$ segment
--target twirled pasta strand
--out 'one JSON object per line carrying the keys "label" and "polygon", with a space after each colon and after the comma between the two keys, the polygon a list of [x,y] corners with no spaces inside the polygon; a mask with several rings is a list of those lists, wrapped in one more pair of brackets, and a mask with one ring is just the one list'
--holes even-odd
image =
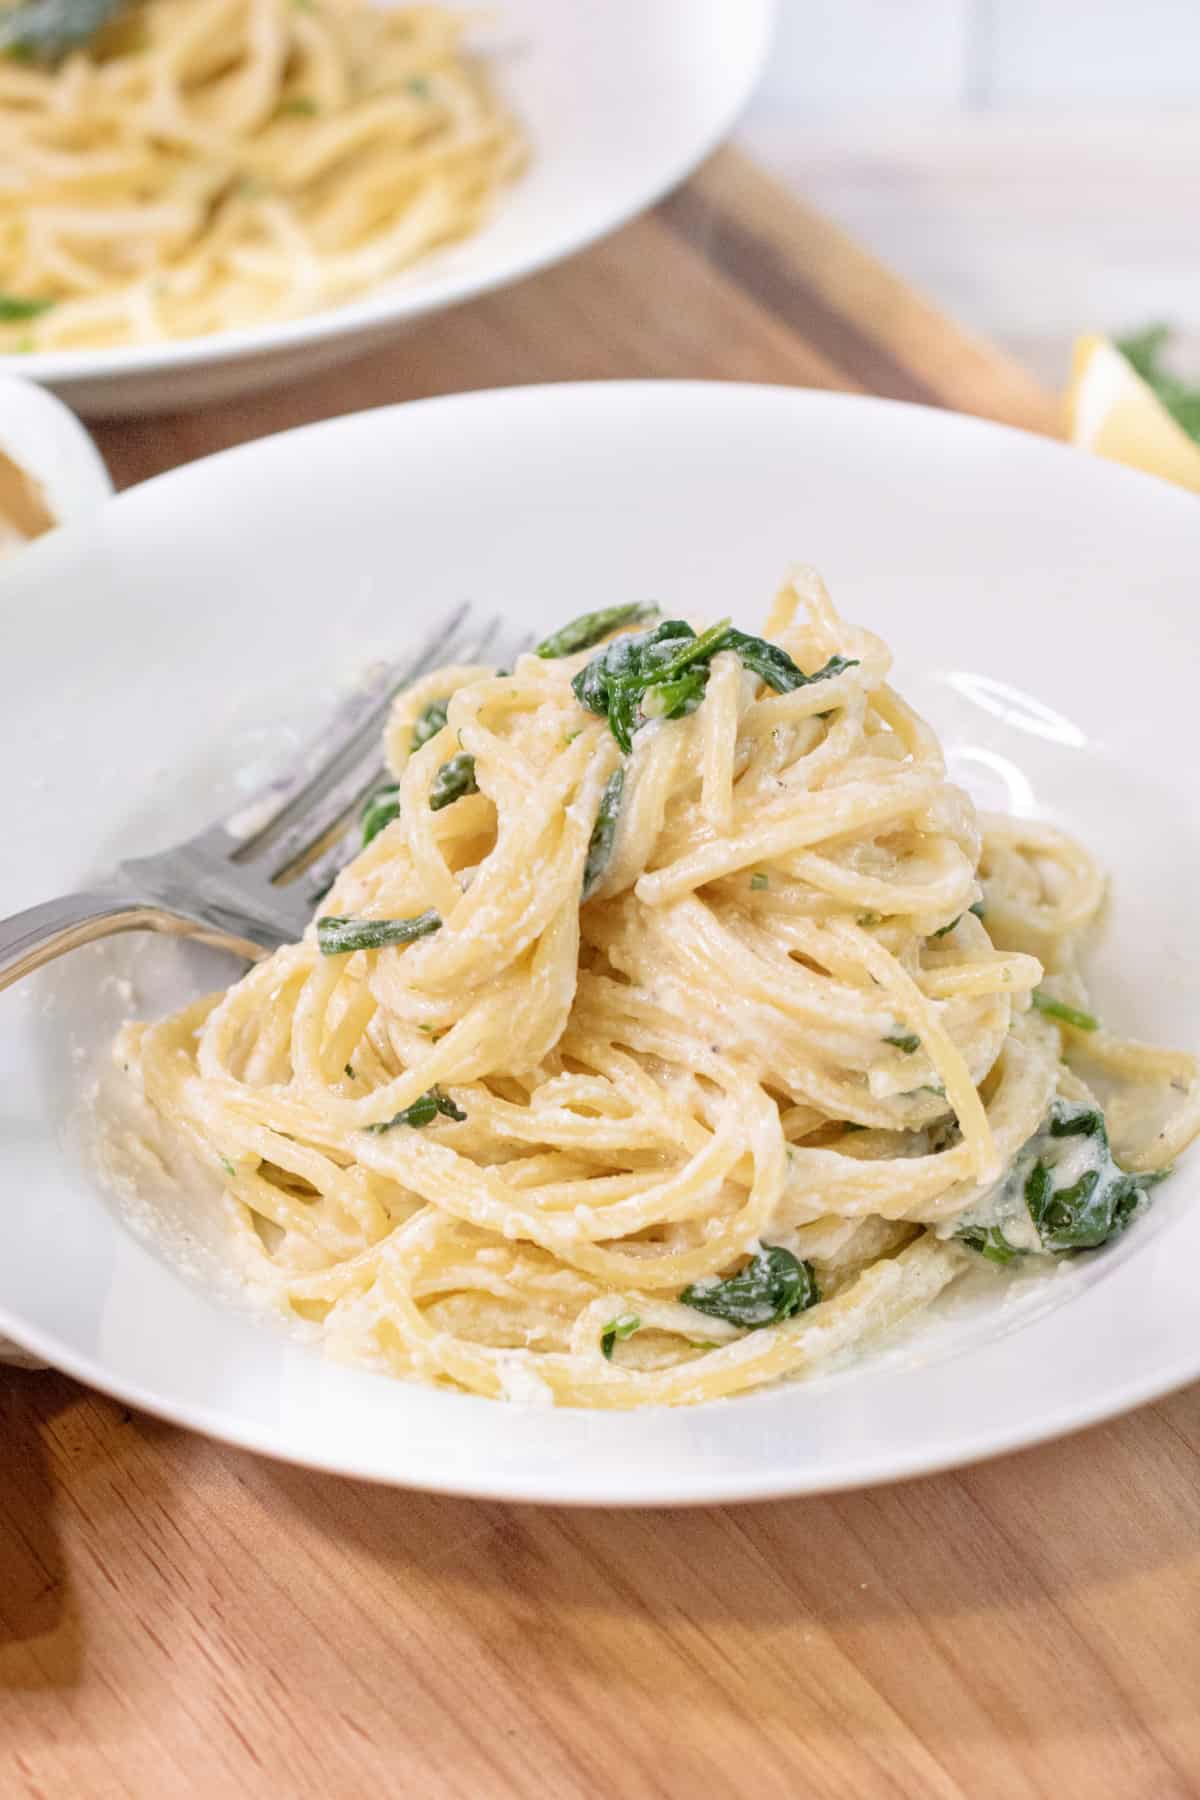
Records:
{"label": "twirled pasta strand", "polygon": [[[1005,820],[979,827],[968,799],[948,782],[936,737],[888,687],[886,647],[840,620],[816,579],[801,571],[770,614],[776,641],[807,671],[840,654],[852,665],[787,693],[771,693],[728,651],[716,656],[703,702],[690,716],[645,724],[632,741],[612,857],[592,898],[579,900],[592,823],[621,754],[605,723],[580,707],[570,682],[589,657],[522,657],[508,675],[473,666],[436,671],[398,700],[386,738],[401,810],[342,873],[323,907],[333,915],[387,920],[437,907],[442,928],[407,945],[323,956],[314,929],[220,995],[160,1024],[128,1027],[119,1049],[153,1108],[210,1171],[220,1168],[238,1240],[256,1278],[340,1354],[477,1391],[603,1407],[702,1401],[798,1371],[925,1305],[962,1269],[966,1252],[940,1235],[1012,1165],[1056,1096],[1087,1093],[1075,1037],[1029,1008],[1045,962],[1081,997],[1073,944],[1102,902],[1103,882],[1086,853],[1048,826]],[[798,1317],[745,1333],[679,1302],[688,1283],[726,1275],[767,1241],[812,1262],[823,1298]],[[1135,1151],[1132,1167],[1157,1168],[1200,1127],[1196,1062],[1098,1035],[1088,1048],[1141,1114],[1143,1090],[1169,1094],[1169,1120]],[[429,800],[440,766],[457,753],[473,756],[477,791],[435,811]],[[433,1089],[460,1115],[380,1129]],[[607,1322],[628,1315],[640,1328],[610,1361],[601,1348]],[[414,722],[432,700],[446,701],[445,722],[414,749]]]}

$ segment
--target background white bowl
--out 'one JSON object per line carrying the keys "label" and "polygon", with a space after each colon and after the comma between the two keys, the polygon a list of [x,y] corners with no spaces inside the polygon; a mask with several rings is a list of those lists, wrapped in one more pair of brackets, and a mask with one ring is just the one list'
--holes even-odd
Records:
{"label": "background white bowl", "polygon": [[379,345],[422,316],[513,282],[573,253],[631,218],[681,180],[726,132],[755,85],[769,46],[776,0],[498,0],[493,20],[472,36],[531,139],[531,163],[519,181],[500,195],[494,216],[478,234],[434,254],[392,281],[343,306],[279,324],[141,347],[37,353],[0,358],[0,368],[49,385],[86,416],[118,416],[198,406],[312,374]]}
{"label": "background white bowl", "polygon": [[0,449],[41,485],[51,516],[63,524],[93,509],[111,496],[114,487],[98,450],[72,411],[51,393],[15,376],[0,375]]}
{"label": "background white bowl", "polygon": [[[156,849],[229,807],[240,769],[286,747],[364,663],[399,646],[441,607],[469,598],[540,630],[582,608],[642,597],[756,626],[787,563],[800,556],[822,567],[843,610],[884,634],[898,650],[898,684],[942,731],[954,769],[990,798],[1067,823],[1097,850],[1113,873],[1112,917],[1094,968],[1097,1007],[1114,1028],[1193,1049],[1200,1034],[1200,970],[1194,916],[1200,873],[1194,751],[1195,569],[1200,552],[1200,509],[1192,496],[1055,444],[960,416],[858,397],[731,385],[604,383],[457,396],[355,415],[250,444],[157,478],[20,554],[6,583],[6,654],[0,665],[0,761],[14,772],[1,797],[0,915],[73,886],[120,855]],[[617,1414],[533,1410],[410,1385],[336,1364],[217,1292],[220,1259],[189,1243],[190,1273],[130,1227],[79,1162],[73,1142],[84,1084],[129,1004],[147,1011],[230,978],[232,962],[161,939],[130,937],[77,953],[0,997],[0,1142],[4,1143],[0,1329],[126,1402],[279,1456],[389,1481],[499,1497],[606,1503],[686,1502],[811,1491],[921,1472],[1037,1439],[1113,1413],[1200,1373],[1194,1274],[1200,1263],[1200,1164],[1186,1159],[1148,1214],[1115,1248],[1018,1287],[983,1269],[976,1294],[955,1290],[905,1338],[840,1373],[693,1409]]]}

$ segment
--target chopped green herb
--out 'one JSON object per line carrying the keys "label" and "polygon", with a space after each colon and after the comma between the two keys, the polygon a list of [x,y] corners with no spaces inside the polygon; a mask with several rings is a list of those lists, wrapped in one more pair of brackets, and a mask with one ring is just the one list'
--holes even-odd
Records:
{"label": "chopped green herb", "polygon": [[584,863],[580,901],[586,901],[601,881],[612,855],[616,834],[624,780],[624,770],[619,766],[609,778],[601,796]]}
{"label": "chopped green herb", "polygon": [[364,847],[400,814],[399,791],[398,784],[390,783],[377,790],[365,802],[360,817]]}
{"label": "chopped green herb", "polygon": [[365,1130],[373,1134],[382,1134],[398,1126],[405,1126],[415,1129],[424,1128],[441,1115],[459,1122],[465,1121],[467,1114],[458,1107],[453,1100],[438,1087],[434,1086],[412,1103],[389,1120],[366,1126]]}
{"label": "chopped green herb", "polygon": [[767,873],[759,871],[751,875],[749,885],[752,891],[762,891],[769,888],[769,877]]}
{"label": "chopped green herb", "polygon": [[1117,347],[1156,394],[1166,409],[1187,434],[1200,442],[1200,389],[1192,386],[1163,367],[1161,358],[1170,338],[1170,329],[1159,323],[1141,332],[1117,341]]}
{"label": "chopped green herb", "polygon": [[432,811],[438,811],[464,797],[478,792],[475,757],[468,753],[460,753],[441,766],[438,770],[431,785],[429,806]]}
{"label": "chopped green herb", "polygon": [[920,1036],[909,1033],[884,1036],[882,1041],[895,1047],[905,1054],[913,1054],[919,1049],[921,1041]]}
{"label": "chopped green herb", "polygon": [[960,914],[947,924],[930,934],[931,939],[940,939],[955,929],[963,915]]}
{"label": "chopped green herb", "polygon": [[280,115],[311,116],[317,115],[320,109],[317,101],[312,96],[294,96],[285,99],[279,104],[278,111]]}
{"label": "chopped green herb", "polygon": [[981,900],[972,904],[967,910],[982,921],[985,916],[985,903]]}
{"label": "chopped green herb", "polygon": [[232,1179],[236,1176],[235,1166],[229,1158],[221,1154],[218,1158],[222,1168],[228,1177]]}
{"label": "chopped green herb", "polygon": [[658,617],[659,609],[655,605],[647,603],[633,603],[610,607],[581,615],[547,637],[536,647],[535,654],[542,659],[557,659],[590,649],[617,630],[630,625],[646,623]]}
{"label": "chopped green herb", "polygon": [[583,728],[577,728],[565,734],[563,739],[564,747],[569,747],[581,734]]}
{"label": "chopped green herb", "polygon": [[445,728],[447,721],[448,697],[431,700],[414,721],[409,752],[414,752]]}
{"label": "chopped green herb", "polygon": [[346,1077],[352,1080],[357,1079],[355,1072],[351,1064],[348,1061],[344,1066],[344,1073]]}
{"label": "chopped green herb", "polygon": [[747,1329],[757,1329],[782,1321],[818,1303],[820,1295],[813,1267],[781,1246],[762,1246],[740,1272],[723,1280],[712,1280],[690,1285],[679,1296],[682,1304]]}
{"label": "chopped green herb", "polygon": [[317,920],[318,945],[323,955],[341,955],[395,945],[405,945],[438,930],[443,922],[436,910],[429,909],[416,917],[401,919],[373,919],[331,916],[324,916]]}
{"label": "chopped green herb", "polygon": [[1032,997],[1032,1005],[1045,1015],[1080,1030],[1091,1032],[1099,1029],[1099,1022],[1096,1017],[1057,1000],[1046,994],[1039,988],[1034,990]]}
{"label": "chopped green herb", "polygon": [[641,1328],[641,1320],[639,1315],[632,1313],[624,1313],[612,1320],[604,1329],[601,1336],[601,1348],[603,1356],[608,1360],[612,1360],[615,1344],[628,1338]]}
{"label": "chopped green herb", "polygon": [[85,43],[114,15],[123,0],[18,0],[17,4],[0,11],[0,52],[25,60],[54,63],[72,49]]}

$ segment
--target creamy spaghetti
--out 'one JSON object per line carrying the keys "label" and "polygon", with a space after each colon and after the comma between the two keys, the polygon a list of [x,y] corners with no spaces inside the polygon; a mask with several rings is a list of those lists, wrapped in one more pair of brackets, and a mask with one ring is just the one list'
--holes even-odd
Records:
{"label": "creamy spaghetti", "polygon": [[1096,1248],[1142,1211],[1150,1184],[1200,1128],[1200,1072],[1192,1057],[1114,1039],[1088,1015],[1075,952],[1104,895],[1093,861],[1056,829],[1022,820],[978,821],[968,797],[948,782],[937,738],[888,684],[887,647],[837,616],[816,577],[801,572],[782,589],[760,639],[722,624],[703,632],[632,606],[575,622],[506,672],[466,665],[432,672],[396,700],[385,742],[394,783],[371,798],[363,848],[343,870],[304,939],[162,1024],[127,1026],[117,1049],[155,1114],[217,1180],[248,1272],[287,1314],[313,1323],[331,1353],[484,1395],[609,1407],[704,1401],[807,1370],[927,1306],[965,1267]]}
{"label": "creamy spaghetti", "polygon": [[0,352],[152,343],[286,319],[338,304],[394,276],[434,248],[475,231],[525,155],[520,132],[460,43],[464,21],[434,5],[376,8],[359,0],[136,0],[93,8],[111,14],[88,41],[77,44],[52,35],[59,12],[71,17],[67,0],[22,0],[0,16],[10,22],[10,55],[0,55]]}

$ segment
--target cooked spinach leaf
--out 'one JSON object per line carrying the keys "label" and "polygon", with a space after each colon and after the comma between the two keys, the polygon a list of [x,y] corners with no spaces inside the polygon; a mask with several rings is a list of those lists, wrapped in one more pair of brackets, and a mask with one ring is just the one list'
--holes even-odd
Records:
{"label": "cooked spinach leaf", "polygon": [[602,793],[584,864],[581,893],[581,900],[586,901],[600,882],[611,858],[617,827],[625,772],[620,766],[611,775]]}
{"label": "cooked spinach leaf", "polygon": [[116,12],[123,0],[19,0],[18,4],[0,11],[0,53],[41,62],[55,62],[72,49],[87,42]]}
{"label": "cooked spinach leaf", "polygon": [[443,921],[435,909],[429,909],[416,917],[401,919],[370,919],[326,915],[317,920],[318,945],[323,955],[344,955],[357,951],[410,943],[439,929]]}
{"label": "cooked spinach leaf", "polygon": [[593,647],[615,631],[629,625],[646,623],[658,617],[659,608],[651,603],[632,603],[609,607],[581,615],[548,636],[536,646],[535,654],[542,659],[555,659],[572,655]]}
{"label": "cooked spinach leaf", "polygon": [[660,622],[644,632],[620,637],[600,651],[573,678],[571,686],[581,706],[607,720],[621,748],[627,752],[632,748],[632,736],[640,724],[639,711],[642,695],[669,663],[682,641],[695,639],[695,632],[683,621],[669,620]]}
{"label": "cooked spinach leaf", "polygon": [[985,1227],[966,1227],[957,1234],[962,1242],[989,1260],[1004,1267],[1022,1253],[1011,1245],[998,1226]]}
{"label": "cooked spinach leaf", "polygon": [[614,1318],[604,1329],[601,1335],[601,1348],[603,1356],[608,1360],[612,1360],[615,1344],[628,1338],[641,1328],[641,1320],[639,1315],[632,1313],[625,1313]]}
{"label": "cooked spinach leaf", "polygon": [[748,635],[731,627],[726,634],[726,641],[719,647],[736,649],[744,665],[776,692],[785,693],[841,673],[846,669],[857,665],[857,659],[847,659],[837,655],[832,656],[823,667],[811,675],[805,674],[785,650],[768,640]]}
{"label": "cooked spinach leaf", "polygon": [[398,784],[388,783],[369,796],[362,809],[360,817],[363,847],[369,844],[378,833],[399,816]]}
{"label": "cooked spinach leaf", "polygon": [[821,1297],[812,1264],[798,1259],[784,1247],[763,1245],[740,1272],[723,1280],[706,1281],[690,1285],[679,1295],[680,1302],[706,1314],[750,1330],[780,1322],[816,1304]]}
{"label": "cooked spinach leaf", "polygon": [[438,769],[430,788],[430,810],[438,811],[464,797],[478,792],[475,757],[468,753],[460,753],[452,758]]}
{"label": "cooked spinach leaf", "polygon": [[1103,1113],[1086,1103],[1055,1099],[1043,1125],[1020,1153],[1000,1194],[995,1223],[970,1219],[957,1233],[961,1240],[997,1262],[1022,1254],[1020,1230],[1005,1234],[1004,1225],[1031,1219],[1043,1253],[1058,1254],[1097,1248],[1123,1232],[1144,1205],[1146,1192],[1165,1176],[1166,1171],[1145,1175],[1124,1172],[1112,1157]]}
{"label": "cooked spinach leaf", "polygon": [[695,710],[704,696],[713,657],[724,649],[735,649],[746,667],[779,693],[838,674],[853,664],[837,655],[810,677],[778,646],[739,631],[724,619],[698,636],[683,620],[667,620],[640,634],[624,637],[607,646],[578,673],[571,684],[577,698],[585,708],[606,719],[624,751],[629,752],[635,732],[651,718],[679,718]]}
{"label": "cooked spinach leaf", "polygon": [[467,1114],[447,1095],[438,1086],[434,1086],[391,1119],[367,1126],[365,1130],[373,1134],[382,1134],[398,1126],[406,1126],[416,1129],[424,1128],[441,1114],[459,1122],[465,1121]]}
{"label": "cooked spinach leaf", "polygon": [[[1047,1131],[1051,1140],[1092,1139],[1092,1166],[1077,1173],[1078,1155],[1039,1159],[1025,1181],[1025,1200],[1044,1247],[1053,1252],[1098,1247],[1123,1231],[1141,1209],[1146,1191],[1164,1177],[1160,1174],[1138,1175],[1123,1172],[1112,1158],[1103,1114],[1086,1104],[1058,1100],[1052,1108]],[[1064,1162],[1076,1179],[1068,1185],[1056,1186],[1054,1176]]]}

